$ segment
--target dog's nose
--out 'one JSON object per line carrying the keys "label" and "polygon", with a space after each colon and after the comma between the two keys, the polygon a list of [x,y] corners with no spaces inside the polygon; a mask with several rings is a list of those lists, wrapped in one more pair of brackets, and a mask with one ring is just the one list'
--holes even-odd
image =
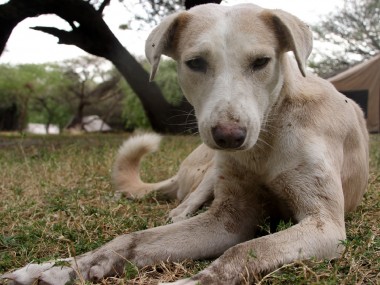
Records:
{"label": "dog's nose", "polygon": [[241,127],[239,126],[235,123],[225,123],[223,124],[219,124],[216,126],[212,128],[212,135],[215,142],[218,146],[224,149],[234,149],[240,147],[244,143],[246,136],[247,132],[246,128]]}

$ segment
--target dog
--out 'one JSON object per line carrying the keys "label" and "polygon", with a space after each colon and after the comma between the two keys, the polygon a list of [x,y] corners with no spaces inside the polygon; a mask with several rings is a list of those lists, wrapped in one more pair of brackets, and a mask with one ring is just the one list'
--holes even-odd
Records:
{"label": "dog", "polygon": [[[3,276],[16,284],[31,284],[37,280],[42,284],[63,284],[80,276],[85,280],[98,281],[105,277],[122,274],[127,260],[141,267],[163,261],[180,261],[186,259],[216,259],[208,267],[192,277],[174,282],[175,285],[216,284],[239,284],[262,272],[266,272],[299,259],[318,258],[336,258],[341,254],[346,236],[344,215],[358,206],[366,190],[368,178],[368,135],[362,111],[354,102],[338,92],[330,83],[306,71],[305,65],[312,48],[312,35],[309,27],[294,16],[284,11],[264,9],[251,3],[229,7],[207,4],[169,16],[151,32],[146,43],[146,55],[152,66],[151,79],[155,77],[162,54],[177,60],[179,82],[186,98],[194,108],[203,145],[188,157],[191,167],[188,176],[201,167],[207,170],[196,177],[178,176],[176,182],[165,181],[172,195],[188,195],[187,201],[193,193],[206,193],[207,199],[211,195],[212,202],[208,210],[190,218],[159,227],[120,236],[96,250],[65,260],[67,266],[57,265],[54,261],[41,264],[31,264]],[[257,237],[260,226],[269,217],[271,221],[292,220],[293,226],[275,233]],[[131,179],[130,185],[143,185],[136,172],[128,174],[129,169],[123,169],[122,154],[115,165]],[[180,183],[188,183],[181,194]],[[142,136],[142,140],[149,140],[149,136]],[[130,192],[132,196],[139,192]]]}

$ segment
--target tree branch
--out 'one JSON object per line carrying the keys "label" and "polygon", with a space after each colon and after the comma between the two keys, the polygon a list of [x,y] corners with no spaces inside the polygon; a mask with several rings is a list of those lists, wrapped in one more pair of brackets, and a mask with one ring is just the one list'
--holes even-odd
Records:
{"label": "tree branch", "polygon": [[98,10],[99,14],[102,14],[104,9],[106,9],[104,8],[110,4],[110,0],[104,0],[100,6]]}
{"label": "tree branch", "polygon": [[101,83],[95,89],[91,91],[88,97],[91,98],[97,99],[98,100],[100,99],[106,94],[113,89],[120,79],[120,77],[119,76],[115,76],[109,80]]}
{"label": "tree branch", "polygon": [[72,45],[76,43],[76,39],[74,39],[73,34],[73,32],[71,32],[59,29],[52,27],[48,27],[37,26],[33,27],[30,27],[31,29],[43,32],[54,36],[58,38],[59,39],[58,43],[61,44],[63,44]]}

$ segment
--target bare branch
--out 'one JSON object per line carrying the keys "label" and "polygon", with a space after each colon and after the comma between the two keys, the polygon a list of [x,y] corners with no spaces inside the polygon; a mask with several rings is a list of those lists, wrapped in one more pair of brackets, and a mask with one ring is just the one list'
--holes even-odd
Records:
{"label": "bare branch", "polygon": [[110,0],[104,0],[100,6],[98,10],[99,14],[102,14],[104,9],[106,9],[104,8],[110,4]]}
{"label": "bare branch", "polygon": [[34,26],[36,27],[31,27],[31,29],[43,32],[54,36],[58,38],[59,40],[58,44],[65,44],[70,45],[76,43],[72,40],[71,33],[72,32],[67,31],[52,27]]}

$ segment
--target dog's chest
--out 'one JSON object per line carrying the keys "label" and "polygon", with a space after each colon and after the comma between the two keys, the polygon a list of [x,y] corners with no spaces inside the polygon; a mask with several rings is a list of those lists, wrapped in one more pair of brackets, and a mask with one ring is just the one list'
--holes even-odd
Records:
{"label": "dog's chest", "polygon": [[227,164],[229,168],[234,170],[234,172],[239,173],[245,176],[247,175],[250,177],[255,177],[256,179],[261,178],[260,180],[264,178],[267,171],[267,162],[268,158],[266,153],[255,151],[246,151],[242,152],[238,152],[234,153],[226,154],[220,162],[221,163]]}

